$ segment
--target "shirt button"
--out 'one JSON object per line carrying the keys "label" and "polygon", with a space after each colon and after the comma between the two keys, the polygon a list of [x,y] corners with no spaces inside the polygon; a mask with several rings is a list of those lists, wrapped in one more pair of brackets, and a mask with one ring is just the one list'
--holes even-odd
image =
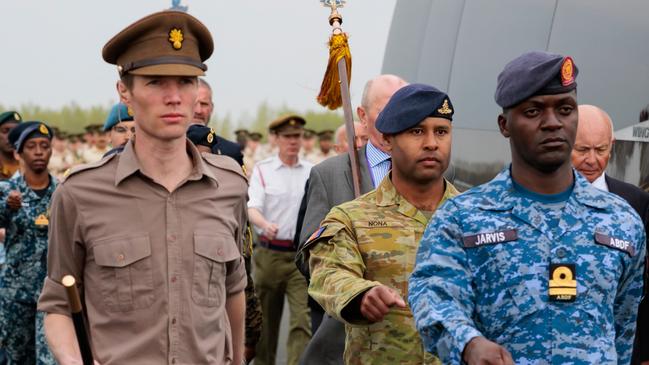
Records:
{"label": "shirt button", "polygon": [[172,235],[174,234],[170,235],[169,236],[168,238],[170,242],[171,240],[172,242],[176,240],[176,235]]}
{"label": "shirt button", "polygon": [[174,364],[176,363],[176,359],[174,358],[172,358],[171,363]]}
{"label": "shirt button", "polygon": [[117,258],[118,261],[124,261],[125,257],[126,256],[122,253],[121,253],[119,254],[118,254],[116,258]]}
{"label": "shirt button", "polygon": [[176,282],[176,277],[174,276],[172,277],[171,278],[171,282],[174,283]]}
{"label": "shirt button", "polygon": [[562,248],[559,248],[556,253],[557,257],[560,258],[564,258],[566,255],[566,250]]}
{"label": "shirt button", "polygon": [[171,322],[172,322],[172,325],[175,325],[176,324],[176,320],[174,317]]}

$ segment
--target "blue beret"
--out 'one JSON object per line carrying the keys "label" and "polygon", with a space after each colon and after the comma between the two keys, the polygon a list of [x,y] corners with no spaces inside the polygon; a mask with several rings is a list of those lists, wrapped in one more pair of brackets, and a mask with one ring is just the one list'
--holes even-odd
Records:
{"label": "blue beret", "polygon": [[199,124],[193,124],[188,128],[187,133],[187,138],[191,140],[195,145],[201,145],[206,146],[212,148],[216,142],[215,133],[212,128],[207,127]]}
{"label": "blue beret", "polygon": [[0,114],[0,125],[1,125],[7,122],[15,122],[20,123],[22,120],[22,118],[19,113],[18,113],[14,111],[8,111]]}
{"label": "blue beret", "polygon": [[401,88],[393,95],[377,118],[375,126],[381,132],[387,134],[394,134],[399,133],[415,126],[422,122],[426,117],[433,117],[444,118],[452,121],[452,116],[454,112],[452,104],[447,94],[430,85],[420,84],[410,84]]}
{"label": "blue beret", "polygon": [[508,108],[516,105],[534,95],[551,95],[569,92],[576,89],[577,85],[576,80],[578,70],[572,58],[546,52],[532,51],[519,56],[507,64],[498,77],[495,98],[496,103],[503,108]]}
{"label": "blue beret", "polygon": [[37,121],[29,121],[20,124],[11,130],[8,136],[9,143],[13,145],[15,150],[20,153],[26,141],[32,138],[44,137],[51,140],[54,134],[52,129],[44,123]]}
{"label": "blue beret", "polygon": [[118,103],[112,107],[110,112],[104,124],[103,129],[104,131],[108,131],[112,129],[116,125],[121,122],[128,121],[133,121],[134,119],[133,115],[129,111],[127,106],[122,103]]}

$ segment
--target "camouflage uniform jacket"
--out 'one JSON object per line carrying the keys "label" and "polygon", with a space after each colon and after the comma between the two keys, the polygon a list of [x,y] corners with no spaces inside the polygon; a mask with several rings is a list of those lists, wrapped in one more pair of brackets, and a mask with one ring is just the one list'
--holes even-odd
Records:
{"label": "camouflage uniform jacket", "polygon": [[[645,254],[645,235],[642,223],[634,210],[618,196],[594,188],[576,172],[573,190],[560,213],[556,227],[549,228],[538,202],[524,197],[514,189],[508,168],[490,181],[446,202],[432,219],[421,242],[414,271],[410,279],[409,300],[417,326],[427,350],[437,354],[444,363],[458,364],[466,343],[475,336],[482,336],[508,348],[516,364],[629,364],[635,330],[636,313],[642,292],[642,261]],[[574,264],[577,296],[574,302],[549,301],[550,269],[551,264]]]}
{"label": "camouflage uniform jacket", "polygon": [[[6,252],[6,262],[0,273],[1,289],[2,296],[26,303],[36,303],[46,275],[46,267],[48,240],[49,212],[49,205],[52,194],[56,187],[56,179],[50,175],[50,184],[43,197],[39,197],[26,183],[21,173],[0,184],[0,227],[6,228],[5,248]],[[12,190],[20,191],[23,207],[16,211],[7,208],[7,197]]]}
{"label": "camouflage uniform jacket", "polygon": [[[371,323],[360,318],[352,323],[340,313],[354,298],[371,288],[382,284],[394,289],[405,299],[408,293],[407,282],[414,265],[418,245],[429,218],[398,194],[388,174],[376,189],[354,200],[333,208],[323,221],[320,227],[304,247],[310,247],[310,267],[312,275],[308,293],[322,305],[329,314],[346,324],[346,341],[344,357],[346,364],[437,364],[438,360],[425,351],[416,330],[410,309],[393,308],[380,323]],[[459,193],[448,181],[440,204],[448,198]]]}

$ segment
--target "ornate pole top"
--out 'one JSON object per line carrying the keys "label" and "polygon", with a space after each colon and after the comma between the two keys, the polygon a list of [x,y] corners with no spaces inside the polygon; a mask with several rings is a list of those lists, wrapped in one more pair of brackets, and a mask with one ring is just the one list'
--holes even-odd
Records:
{"label": "ornate pole top", "polygon": [[342,23],[342,17],[336,9],[344,7],[346,0],[320,0],[323,6],[331,8],[331,13],[329,17],[329,24],[335,28],[333,30],[334,34],[338,34],[342,32],[340,26]]}
{"label": "ornate pole top", "polygon": [[188,6],[185,6],[181,5],[181,0],[172,0],[172,6],[168,9],[171,10],[186,12],[188,11]]}

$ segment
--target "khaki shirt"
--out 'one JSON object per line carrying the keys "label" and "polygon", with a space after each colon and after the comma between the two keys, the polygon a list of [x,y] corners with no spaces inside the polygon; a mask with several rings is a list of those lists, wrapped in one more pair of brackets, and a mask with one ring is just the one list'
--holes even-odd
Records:
{"label": "khaki shirt", "polygon": [[50,313],[69,314],[65,293],[60,281],[65,274],[73,274],[81,284],[94,355],[102,365],[125,364],[229,364],[233,355],[230,325],[225,307],[226,297],[244,290],[246,283],[245,267],[240,253],[246,230],[246,196],[247,184],[240,168],[231,158],[208,154],[201,155],[191,143],[186,144],[194,165],[191,175],[172,194],[143,174],[134,151],[132,142],[128,142],[123,152],[73,171],[53,195],[49,238],[48,275],[39,301],[38,310]]}
{"label": "khaki shirt", "polygon": [[[344,318],[343,311],[355,298],[371,288],[382,284],[391,287],[407,302],[409,276],[414,267],[419,242],[429,220],[424,213],[398,194],[388,174],[376,189],[356,199],[333,208],[322,222],[320,227],[305,245],[305,249],[310,249],[310,263],[311,279],[308,293],[332,316],[346,324],[345,364],[439,364],[438,360],[425,351],[414,322],[410,309],[393,307],[381,322],[371,323],[363,318]],[[446,181],[444,194],[439,204],[458,194],[453,185]]]}

